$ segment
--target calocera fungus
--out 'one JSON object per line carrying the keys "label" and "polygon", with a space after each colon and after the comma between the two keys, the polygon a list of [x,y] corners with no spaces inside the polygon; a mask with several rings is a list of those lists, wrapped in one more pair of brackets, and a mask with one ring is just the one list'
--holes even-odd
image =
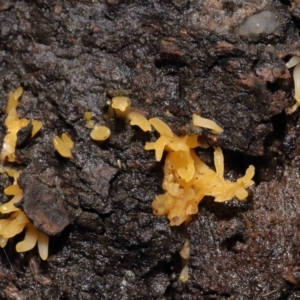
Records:
{"label": "calocera fungus", "polygon": [[218,134],[223,132],[223,129],[213,121],[209,119],[198,116],[200,115],[193,114],[192,117],[192,121],[194,126],[210,129],[211,129],[213,133]]}
{"label": "calocera fungus", "polygon": [[23,197],[23,191],[20,187],[17,182],[20,172],[12,169],[5,168],[1,168],[0,173],[5,173],[9,176],[14,178],[13,184],[9,186],[4,189],[4,194],[8,195],[13,197],[9,202],[5,203],[0,206],[0,212],[3,214],[9,214],[7,218],[0,220],[0,245],[2,248],[6,246],[8,239],[11,238],[25,230],[25,236],[23,241],[19,242],[16,246],[16,252],[25,252],[30,250],[35,247],[36,244],[38,244],[38,249],[40,256],[43,260],[46,260],[48,256],[48,251],[49,237],[42,232],[36,229],[27,217],[24,212],[15,206]]}
{"label": "calocera fungus", "polygon": [[34,137],[38,131],[42,128],[42,122],[37,120],[33,120],[32,123],[33,128],[32,129],[31,137]]}
{"label": "calocera fungus", "polygon": [[56,150],[57,150],[60,155],[66,158],[72,158],[72,150],[74,146],[74,143],[69,136],[64,133],[63,133],[60,139],[57,135],[53,140],[53,143]]}
{"label": "calocera fungus", "polygon": [[90,121],[91,120],[93,116],[92,112],[88,111],[87,110],[84,114],[84,117],[86,121]]}
{"label": "calocera fungus", "polygon": [[93,129],[95,125],[95,121],[93,120],[92,119],[93,116],[92,112],[86,111],[84,114],[84,119],[86,120],[86,124],[85,127],[89,129]]}
{"label": "calocera fungus", "polygon": [[111,133],[110,129],[109,128],[105,126],[101,126],[100,124],[96,124],[94,120],[92,120],[93,115],[92,114],[92,113],[87,111],[87,112],[84,113],[84,117],[86,121],[87,121],[85,126],[89,129],[92,129],[90,136],[93,140],[98,141],[104,141],[108,139]]}
{"label": "calocera fungus", "polygon": [[190,257],[190,244],[188,240],[186,240],[182,248],[179,253],[181,257],[182,265],[182,269],[179,278],[180,281],[185,282],[189,279],[189,275],[188,273],[189,269],[188,264]]}
{"label": "calocera fungus", "polygon": [[147,131],[151,131],[151,126],[148,120],[142,115],[138,113],[134,112],[130,112],[127,117],[130,121],[130,125],[134,125],[139,126],[142,130],[146,132]]}
{"label": "calocera fungus", "polygon": [[[19,242],[16,246],[16,251],[21,252],[30,251],[37,243],[40,256],[43,260],[46,260],[48,256],[48,247],[49,239],[47,235],[36,229],[27,217],[24,212],[14,205],[19,203],[23,197],[23,191],[18,184],[17,181],[20,175],[20,171],[0,166],[0,173],[5,173],[10,177],[14,178],[14,183],[4,189],[4,194],[8,196],[12,196],[11,200],[4,204],[0,205],[0,212],[8,217],[0,220],[0,245],[2,248],[6,246],[8,239],[11,238],[25,230],[25,236],[23,241]],[[27,126],[31,122],[26,118],[19,119],[17,112],[17,108],[19,100],[23,92],[23,88],[19,86],[16,91],[10,94],[7,106],[5,111],[7,115],[5,122],[7,129],[7,133],[4,138],[2,151],[1,152],[1,159],[2,163],[6,159],[11,162],[16,162],[15,152],[17,141],[17,134],[20,129]],[[42,128],[42,122],[33,119],[32,124],[32,128],[31,137],[35,136],[38,131]]]}
{"label": "calocera fungus", "polygon": [[126,118],[128,114],[130,111],[131,102],[129,98],[127,97],[117,96],[119,97],[116,97],[112,98],[111,107],[114,110],[115,114],[116,117],[125,118]]}
{"label": "calocera fungus", "polygon": [[139,127],[144,131],[151,131],[151,126],[148,120],[142,115],[136,112],[131,111],[131,102],[129,98],[127,97],[114,97],[109,108],[109,115],[111,116],[115,116],[121,118],[126,118],[130,121],[130,125],[134,126],[135,125]]}
{"label": "calocera fungus", "polygon": [[[244,200],[248,195],[247,188],[253,184],[254,167],[250,165],[243,177],[234,182],[224,179],[224,159],[221,148],[215,148],[214,155],[215,170],[210,169],[195,153],[194,148],[201,146],[197,135],[189,136],[176,136],[168,126],[162,121],[156,118],[148,120],[150,123],[160,135],[157,141],[152,143],[146,143],[145,150],[155,150],[156,160],[160,161],[165,150],[167,154],[164,167],[164,179],[162,187],[165,192],[155,198],[152,204],[154,215],[167,215],[170,221],[170,225],[179,225],[190,220],[192,214],[196,214],[198,210],[198,205],[205,196],[213,196],[216,202],[223,202],[236,197],[240,200]],[[222,130],[219,126],[210,122],[206,122],[206,127],[219,132]],[[196,125],[200,123],[194,122]]]}
{"label": "calocera fungus", "polygon": [[300,57],[296,56],[294,56],[286,63],[286,67],[289,68],[295,67],[294,68],[293,73],[293,77],[294,83],[295,93],[294,97],[296,101],[291,110],[291,112],[293,112],[297,110],[297,109],[300,105]]}
{"label": "calocera fungus", "polygon": [[111,133],[109,128],[105,126],[102,126],[98,124],[96,124],[90,134],[90,136],[93,140],[100,141],[104,141],[108,139]]}
{"label": "calocera fungus", "polygon": [[[4,138],[2,150],[0,156],[1,161],[4,161],[6,159],[10,162],[16,162],[15,152],[17,141],[17,134],[19,130],[27,126],[31,122],[25,118],[19,119],[18,114],[16,109],[18,105],[19,99],[22,95],[23,91],[23,87],[18,87],[14,92],[9,94],[8,103],[5,110],[7,116],[5,120],[5,124],[7,128],[7,132]],[[33,126],[31,135],[32,137],[41,129],[42,125],[41,121],[33,120],[32,123]]]}

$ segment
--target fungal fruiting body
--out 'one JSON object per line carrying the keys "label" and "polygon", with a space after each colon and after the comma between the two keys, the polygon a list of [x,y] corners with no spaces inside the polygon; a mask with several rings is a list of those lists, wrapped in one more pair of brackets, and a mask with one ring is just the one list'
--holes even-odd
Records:
{"label": "fungal fruiting body", "polygon": [[143,115],[136,112],[131,111],[131,102],[129,98],[127,97],[114,97],[113,99],[112,97],[112,102],[109,108],[109,115],[127,119],[130,121],[130,125],[134,126],[135,125],[137,126],[144,131],[151,131],[151,126],[148,120]]}
{"label": "fungal fruiting body", "polygon": [[182,269],[179,278],[180,281],[185,282],[189,279],[189,275],[188,273],[189,269],[188,264],[190,257],[190,244],[188,240],[186,240],[182,248],[179,253],[181,257],[182,263]]}
{"label": "fungal fruiting body", "polygon": [[38,131],[42,128],[42,122],[37,120],[33,120],[32,123],[33,129],[32,127],[31,137],[34,137]]}
{"label": "fungal fruiting body", "polygon": [[8,217],[0,220],[0,245],[2,248],[6,246],[8,239],[11,238],[25,230],[25,236],[23,241],[19,242],[16,246],[16,252],[25,252],[30,250],[35,247],[36,243],[38,245],[38,249],[40,256],[43,260],[46,260],[48,256],[48,249],[49,237],[42,232],[36,229],[27,217],[24,212],[15,206],[23,197],[23,191],[17,183],[17,180],[21,172],[11,169],[5,168],[1,168],[0,173],[5,173],[9,176],[14,178],[13,186],[12,184],[4,189],[4,193],[8,196],[14,196],[9,202],[5,203],[0,206],[0,211],[3,215],[8,214]]}
{"label": "fungal fruiting body", "polygon": [[296,101],[296,102],[292,108],[291,111],[292,112],[296,111],[297,109],[300,105],[300,57],[294,56],[286,63],[286,67],[289,68],[295,67],[294,68],[293,73],[293,77],[294,83],[295,93],[294,97]]}
{"label": "fungal fruiting body", "polygon": [[[142,115],[136,112],[131,111],[131,100],[127,97],[113,97],[109,107],[108,116],[113,117],[123,118],[129,120],[131,126],[135,125],[144,131],[151,131],[151,126],[148,120]],[[86,127],[92,130],[90,136],[93,140],[98,141],[103,141],[107,140],[110,136],[111,132],[109,128],[105,126],[99,124],[95,124],[95,120],[92,120],[92,112],[85,112],[84,117],[86,121]]]}
{"label": "fungal fruiting body", "polygon": [[[0,245],[2,248],[6,246],[8,239],[11,238],[25,230],[25,236],[23,241],[19,242],[16,246],[16,252],[23,252],[31,250],[37,243],[40,256],[43,260],[46,260],[48,256],[48,247],[49,239],[47,235],[36,229],[27,217],[24,212],[14,205],[21,201],[23,197],[23,191],[18,184],[17,181],[20,175],[19,171],[1,166],[0,167],[0,173],[5,173],[10,177],[14,178],[14,183],[4,189],[4,194],[12,197],[10,201],[1,205],[0,206],[0,212],[7,217],[0,220]],[[30,121],[24,118],[19,119],[16,108],[23,91],[22,87],[18,87],[16,91],[10,94],[6,110],[7,116],[5,122],[7,129],[7,133],[4,138],[2,151],[1,152],[1,163],[3,163],[6,158],[9,162],[16,162],[15,151],[17,140],[17,134],[20,129],[29,125]],[[33,120],[32,125],[31,138],[42,128],[42,123],[37,120]]]}
{"label": "fungal fruiting body", "polygon": [[[214,153],[214,158],[215,170],[210,169],[195,153],[194,148],[201,146],[197,135],[189,136],[176,136],[164,122],[156,118],[148,120],[150,123],[160,135],[157,141],[152,143],[146,143],[145,150],[155,150],[156,161],[160,161],[164,151],[167,152],[164,167],[163,194],[156,196],[152,204],[154,215],[167,215],[170,221],[170,225],[179,225],[190,220],[192,214],[196,214],[198,210],[198,205],[205,196],[213,196],[216,202],[223,202],[236,197],[240,200],[245,199],[248,195],[247,188],[253,184],[254,167],[250,165],[243,177],[234,182],[224,179],[224,158],[221,148],[216,147]],[[215,131],[220,131],[219,125],[208,122],[208,126]],[[194,120],[199,118],[194,115]]]}
{"label": "fungal fruiting body", "polygon": [[88,129],[92,129],[90,136],[93,140],[98,141],[104,141],[108,139],[111,133],[109,128],[105,126],[101,126],[100,124],[96,124],[94,120],[92,120],[93,115],[92,114],[92,113],[87,111],[87,112],[84,113],[84,118],[86,121],[86,125],[85,125]]}
{"label": "fungal fruiting body", "polygon": [[213,121],[209,119],[198,116],[200,115],[193,114],[192,117],[192,121],[194,126],[196,126],[204,128],[211,129],[213,133],[218,134],[222,133],[223,131],[223,129]]}
{"label": "fungal fruiting body", "polygon": [[[7,115],[5,120],[5,124],[7,129],[7,132],[4,138],[2,150],[0,156],[1,161],[4,161],[6,159],[10,162],[16,162],[15,152],[17,141],[17,134],[19,130],[29,125],[30,121],[25,118],[19,119],[18,114],[16,109],[18,105],[19,99],[23,92],[23,88],[19,87],[14,92],[9,94],[9,98],[7,106],[5,111]],[[42,125],[41,121],[33,120],[32,123],[32,130],[31,135],[32,137],[41,129]]]}
{"label": "fungal fruiting body", "polygon": [[116,117],[125,118],[126,118],[128,114],[130,111],[131,106],[131,102],[129,98],[127,97],[117,96],[119,97],[116,97],[112,98],[112,102],[110,107],[110,114],[115,114]]}
{"label": "fungal fruiting body", "polygon": [[93,129],[95,125],[95,122],[96,121],[92,120],[93,114],[92,116],[92,112],[86,111],[84,114],[84,119],[86,120],[86,124],[85,126],[90,129]]}
{"label": "fungal fruiting body", "polygon": [[64,133],[63,133],[60,139],[57,135],[53,140],[53,143],[55,148],[61,156],[65,157],[66,158],[72,158],[72,150],[74,146],[74,143],[70,137]]}
{"label": "fungal fruiting body", "polygon": [[104,141],[108,139],[111,133],[109,128],[105,126],[102,126],[98,124],[96,124],[90,134],[90,135],[93,140],[100,141]]}

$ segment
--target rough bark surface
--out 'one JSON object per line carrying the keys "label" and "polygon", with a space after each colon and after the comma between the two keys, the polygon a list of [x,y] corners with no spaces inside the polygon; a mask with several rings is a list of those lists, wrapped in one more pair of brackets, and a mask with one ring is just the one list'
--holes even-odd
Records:
{"label": "rough bark surface", "polygon": [[[43,121],[43,130],[32,140],[29,134],[32,128],[26,128],[18,134],[18,168],[23,171],[19,182],[26,193],[20,206],[39,229],[51,235],[49,260],[41,263],[36,250],[23,254],[14,253],[15,243],[24,236],[19,236],[9,242],[5,252],[0,251],[0,299],[129,299],[300,299],[299,239],[300,229],[299,163],[300,159],[298,113],[288,114],[293,102],[293,80],[284,62],[293,55],[300,55],[299,23],[300,13],[299,2],[268,0],[254,1],[226,0],[165,0],[161,1],[87,0],[1,0],[0,8],[0,141],[5,135],[4,112],[8,93],[21,85],[25,90],[18,109],[20,116]],[[155,138],[154,133],[145,133],[123,121],[106,117],[107,103],[115,95],[129,95],[133,109],[147,117],[160,117],[178,134],[184,134],[190,126],[192,112],[214,120],[225,130],[217,137],[204,129],[203,133],[212,146],[221,146],[225,153],[226,176],[233,179],[242,174],[250,162],[256,166],[255,186],[251,188],[250,196],[244,203],[234,200],[218,205],[209,197],[200,204],[198,213],[187,227],[171,228],[166,217],[156,217],[152,214],[151,203],[156,194],[160,193],[163,175],[162,164],[155,161],[154,154],[144,150],[145,142]],[[248,17],[263,10],[269,10],[277,16],[281,26],[274,33],[257,37],[239,36],[238,30]],[[109,140],[102,144],[91,141],[83,117],[84,111],[92,111],[97,122],[110,128],[112,133]],[[74,159],[64,159],[54,151],[52,139],[63,133],[69,134],[75,143]],[[191,243],[190,278],[185,284],[178,280],[181,267],[179,252],[187,237]],[[204,161],[212,165],[212,149],[198,152]],[[10,183],[2,173],[0,183],[2,189]],[[0,203],[8,200],[3,194]]]}

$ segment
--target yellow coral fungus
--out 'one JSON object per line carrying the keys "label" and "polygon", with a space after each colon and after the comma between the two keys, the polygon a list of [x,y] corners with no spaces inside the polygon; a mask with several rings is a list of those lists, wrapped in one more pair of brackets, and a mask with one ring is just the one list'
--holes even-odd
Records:
{"label": "yellow coral fungus", "polygon": [[[14,93],[9,94],[9,98],[7,106],[5,111],[7,115],[5,122],[7,129],[7,133],[4,138],[2,150],[0,156],[2,162],[6,157],[11,163],[16,161],[15,155],[15,151],[17,140],[17,134],[20,129],[27,126],[29,124],[29,120],[25,118],[19,119],[16,109],[18,104],[19,99],[23,92],[23,87],[18,87]],[[33,121],[32,124],[33,124],[32,135],[33,136],[40,130],[41,126],[41,122],[37,121]]]}
{"label": "yellow coral fungus", "polygon": [[86,124],[85,127],[87,127],[89,129],[93,129],[95,125],[95,121],[93,120],[92,119],[93,115],[92,112],[86,111],[84,114],[84,119],[86,120]]}
{"label": "yellow coral fungus", "polygon": [[33,128],[32,127],[31,137],[34,137],[38,131],[42,128],[42,122],[37,120],[33,120],[32,122]]}
{"label": "yellow coral fungus", "polygon": [[22,87],[18,87],[14,92],[9,94],[9,98],[7,106],[5,111],[8,115],[11,110],[12,109],[16,109],[18,104],[18,101],[21,96],[23,93],[23,89]]}
{"label": "yellow coral fungus", "polygon": [[93,129],[95,127],[95,123],[97,123],[93,120],[89,120],[88,122],[87,120],[85,127],[89,129]]}
{"label": "yellow coral fungus", "polygon": [[60,139],[57,135],[53,140],[53,142],[54,146],[60,155],[66,158],[72,158],[72,150],[74,146],[74,143],[68,135],[64,134],[63,133]]}
{"label": "yellow coral fungus", "polygon": [[286,63],[286,67],[289,68],[295,67],[294,68],[293,73],[293,77],[294,83],[295,93],[294,97],[296,101],[296,102],[291,109],[291,112],[293,112],[297,110],[297,109],[300,105],[300,57],[294,56]]}
{"label": "yellow coral fungus", "polygon": [[16,246],[16,252],[25,252],[31,250],[37,243],[40,256],[43,260],[46,260],[48,256],[48,246],[49,240],[48,236],[36,229],[27,217],[24,212],[15,206],[23,197],[23,191],[17,183],[17,179],[19,176],[19,172],[11,169],[2,168],[0,171],[2,173],[7,173],[9,177],[14,177],[14,184],[9,186],[4,189],[4,194],[14,196],[9,202],[5,203],[0,206],[0,212],[4,214],[10,214],[6,219],[0,219],[0,245],[2,248],[6,246],[8,239],[11,238],[20,233],[25,229],[26,233],[23,241],[19,242]]}
{"label": "yellow coral fungus", "polygon": [[[18,184],[17,181],[20,175],[20,171],[8,168],[7,168],[2,165],[0,167],[0,173],[5,173],[14,179],[13,184],[8,186],[4,190],[4,195],[13,196],[7,203],[0,205],[0,212],[3,214],[8,214],[6,218],[0,220],[0,245],[2,248],[6,246],[8,239],[11,238],[20,233],[25,229],[26,231],[24,240],[18,243],[16,247],[17,252],[24,252],[30,250],[38,243],[39,254],[44,261],[48,256],[48,244],[49,240],[48,236],[36,229],[27,217],[24,212],[14,205],[19,203],[23,197],[23,191]],[[2,161],[6,158],[11,162],[16,161],[15,156],[15,151],[17,140],[17,134],[20,129],[27,126],[29,124],[29,120],[25,119],[19,119],[16,108],[17,108],[19,98],[20,98],[23,92],[23,88],[19,87],[16,91],[10,94],[6,110],[7,116],[5,122],[7,129],[7,133],[4,138],[3,147],[0,157]],[[32,137],[41,129],[42,125],[41,121],[33,120],[32,123],[32,130],[31,135]],[[68,139],[65,139],[65,142],[69,143]]]}
{"label": "yellow coral fungus", "polygon": [[198,116],[200,115],[193,114],[192,117],[193,125],[196,126],[205,128],[210,129],[215,133],[218,134],[223,132],[223,129],[213,121],[209,119]]}
{"label": "yellow coral fungus", "polygon": [[103,141],[109,138],[110,134],[110,129],[108,127],[102,126],[96,124],[93,129],[90,135],[93,140],[99,141]]}
{"label": "yellow coral fungus", "polygon": [[111,108],[114,109],[114,110],[116,117],[125,118],[126,118],[129,112],[130,112],[130,108],[131,102],[129,98],[127,97],[123,97],[120,96],[112,98]]}
{"label": "yellow coral fungus", "polygon": [[112,100],[111,104],[109,107],[109,113],[108,113],[110,117],[114,117],[114,116],[122,118],[126,118],[130,121],[130,125],[134,126],[135,125],[139,127],[144,131],[151,131],[151,126],[149,122],[143,115],[136,112],[132,112],[131,109],[131,102],[129,98],[127,97],[114,97]]}
{"label": "yellow coral fungus", "polygon": [[167,152],[164,168],[164,175],[163,188],[165,193],[156,197],[152,204],[154,215],[167,215],[171,225],[178,225],[190,220],[191,215],[197,213],[198,209],[198,205],[205,196],[213,196],[217,202],[221,202],[229,200],[236,196],[240,201],[246,198],[248,193],[245,189],[253,184],[252,178],[254,175],[254,167],[250,165],[247,170],[245,176],[234,182],[224,179],[224,160],[221,148],[216,148],[214,154],[215,171],[211,169],[203,162],[198,158],[193,149],[201,145],[198,141],[197,136],[186,136],[180,137],[176,136],[166,124],[157,118],[148,120],[150,123],[161,135],[156,142],[150,143],[146,143],[145,150],[155,150],[157,162],[161,160],[163,152]]}
{"label": "yellow coral fungus", "polygon": [[138,113],[134,112],[130,112],[127,117],[130,121],[130,125],[135,125],[139,126],[142,130],[146,132],[147,131],[151,131],[151,127],[149,121],[142,115]]}
{"label": "yellow coral fungus", "polygon": [[84,117],[86,121],[90,121],[92,118],[93,117],[92,112],[87,111],[84,113]]}

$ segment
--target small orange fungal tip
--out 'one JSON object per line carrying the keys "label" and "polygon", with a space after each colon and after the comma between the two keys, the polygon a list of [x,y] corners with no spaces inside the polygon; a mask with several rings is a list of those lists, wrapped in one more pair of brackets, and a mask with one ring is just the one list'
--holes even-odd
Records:
{"label": "small orange fungal tip", "polygon": [[286,63],[286,67],[289,68],[295,67],[296,65],[300,63],[300,57],[296,56],[294,56]]}
{"label": "small orange fungal tip", "polygon": [[90,121],[91,120],[93,116],[92,112],[88,111],[87,110],[84,114],[84,118],[86,121]]}
{"label": "small orange fungal tip", "polygon": [[96,124],[90,134],[90,136],[93,140],[100,141],[104,141],[108,139],[111,133],[109,128],[105,126],[98,125]]}
{"label": "small orange fungal tip", "polygon": [[39,131],[42,127],[42,122],[37,120],[33,120],[32,122],[33,128],[32,127],[31,137],[34,137]]}
{"label": "small orange fungal tip", "polygon": [[74,143],[70,137],[64,133],[63,133],[61,137],[62,141],[71,149],[74,147]]}
{"label": "small orange fungal tip", "polygon": [[172,138],[174,135],[172,131],[168,125],[163,122],[163,121],[158,118],[153,118],[149,120],[149,122],[161,136],[164,136]]}
{"label": "small orange fungal tip", "polygon": [[72,150],[74,146],[74,143],[68,135],[64,134],[62,134],[62,138],[60,138],[57,136],[53,139],[53,143],[55,148],[60,155],[66,158],[72,158]]}
{"label": "small orange fungal tip", "polygon": [[19,186],[18,184],[14,184],[9,186],[4,189],[4,194],[9,195],[23,195],[23,191]]}
{"label": "small orange fungal tip", "polygon": [[8,239],[3,237],[4,236],[0,236],[0,247],[3,248],[6,246]]}
{"label": "small orange fungal tip", "polygon": [[14,92],[9,94],[9,98],[7,106],[5,111],[7,115],[14,107],[15,110],[18,104],[18,101],[21,96],[23,93],[23,89],[22,87],[18,87]]}
{"label": "small orange fungal tip", "polygon": [[142,130],[146,132],[147,131],[151,131],[151,126],[149,121],[142,115],[138,113],[134,112],[130,112],[128,115],[128,119],[130,120],[130,125],[134,125],[139,126]]}
{"label": "small orange fungal tip", "polygon": [[7,168],[1,168],[0,171],[0,173],[5,173],[10,177],[14,178],[14,185],[17,185],[17,181],[19,177],[21,172],[13,169]]}
{"label": "small orange fungal tip", "polygon": [[19,207],[18,209],[15,205],[16,204],[23,198],[23,195],[15,195],[9,202],[5,203],[0,206],[0,212],[4,214],[7,213],[9,213],[15,211],[19,211]]}
{"label": "small orange fungal tip", "polygon": [[223,132],[223,129],[213,121],[209,119],[198,116],[200,115],[193,114],[192,117],[192,121],[194,126],[210,129],[215,133],[218,134]]}
{"label": "small orange fungal tip", "polygon": [[129,98],[128,97],[124,97],[118,96],[120,97],[116,97],[112,98],[112,102],[111,105],[112,109],[114,109],[116,116],[116,117],[125,118],[126,118],[130,111],[131,102]]}
{"label": "small orange fungal tip", "polygon": [[93,120],[89,120],[88,122],[87,120],[85,127],[89,129],[93,129],[95,125],[95,121]]}
{"label": "small orange fungal tip", "polygon": [[180,281],[185,282],[189,279],[189,275],[188,272],[189,270],[188,265],[185,265],[182,270],[180,274],[179,279]]}
{"label": "small orange fungal tip", "polygon": [[85,127],[89,129],[93,129],[95,125],[95,121],[93,120],[92,119],[93,115],[92,112],[86,111],[84,114],[84,118],[86,121]]}
{"label": "small orange fungal tip", "polygon": [[26,226],[26,233],[23,241],[19,242],[16,246],[16,251],[19,252],[25,252],[30,250],[34,248],[37,242],[38,236],[38,232],[36,228],[30,223],[29,222]]}
{"label": "small orange fungal tip", "polygon": [[188,260],[190,257],[190,244],[188,240],[186,240],[182,248],[179,253],[182,258],[183,259]]}
{"label": "small orange fungal tip", "polygon": [[49,239],[49,237],[45,234],[39,231],[38,232],[38,248],[39,254],[42,260],[46,260],[48,257]]}

